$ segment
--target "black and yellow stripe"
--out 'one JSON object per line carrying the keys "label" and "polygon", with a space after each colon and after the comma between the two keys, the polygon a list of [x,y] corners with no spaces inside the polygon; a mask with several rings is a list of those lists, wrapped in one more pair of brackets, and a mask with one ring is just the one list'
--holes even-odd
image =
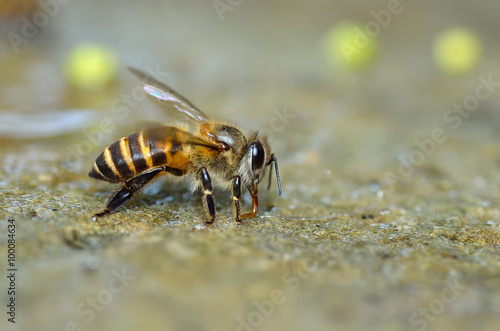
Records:
{"label": "black and yellow stripe", "polygon": [[[124,182],[142,173],[147,170],[163,166],[168,166],[176,157],[176,153],[183,150],[182,145],[176,138],[174,133],[169,131],[168,128],[157,128],[134,133],[115,142],[105,149],[103,153],[95,160],[93,168],[89,174],[90,177],[114,183],[120,182]],[[183,171],[185,169],[177,169]]]}
{"label": "black and yellow stripe", "polygon": [[[144,155],[149,155],[149,143],[144,145],[144,138],[142,132],[130,134],[128,138],[129,152],[131,156],[136,172],[136,173],[140,173],[152,167],[152,163],[148,164],[149,158],[145,158]],[[146,145],[148,149],[146,151]]]}

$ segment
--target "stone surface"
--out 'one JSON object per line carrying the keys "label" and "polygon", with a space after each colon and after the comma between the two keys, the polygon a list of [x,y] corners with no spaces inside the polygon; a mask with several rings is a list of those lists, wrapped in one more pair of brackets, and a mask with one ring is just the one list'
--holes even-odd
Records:
{"label": "stone surface", "polygon": [[[454,11],[436,4],[409,3],[380,31],[381,54],[371,68],[350,74],[330,67],[322,51],[321,41],[328,28],[345,17],[367,23],[374,19],[369,12],[387,9],[386,1],[335,4],[318,1],[314,5],[281,1],[265,4],[245,0],[220,17],[211,2],[183,2],[121,3],[89,1],[64,4],[44,29],[15,54],[6,41],[1,50],[0,145],[0,251],[7,252],[7,219],[16,219],[17,324],[8,323],[4,312],[0,321],[1,330],[397,330],[496,330],[500,324],[500,172],[498,86],[483,81],[500,81],[497,57],[498,3],[478,2],[471,11],[466,1],[449,2]],[[268,133],[280,166],[284,194],[278,198],[275,182],[268,193],[261,184],[259,216],[234,225],[229,192],[215,192],[218,218],[213,228],[202,228],[205,217],[200,193],[191,194],[187,182],[156,181],[117,213],[93,223],[90,216],[101,209],[116,187],[86,177],[96,156],[111,142],[139,129],[146,121],[173,121],[137,92],[139,85],[124,67],[154,68],[165,74],[160,76],[211,116],[234,120],[247,129],[260,128]],[[88,39],[108,45],[121,55],[120,82],[104,94],[85,95],[71,90],[63,80],[62,61],[73,45]],[[432,35],[452,19],[466,21],[488,44],[476,74],[452,80],[441,77],[431,62]],[[19,136],[8,135],[6,114],[16,114]],[[7,303],[7,283],[2,275],[0,298]],[[7,256],[0,257],[1,272],[6,274]],[[473,100],[478,87],[489,96]],[[126,108],[121,100],[125,94],[134,102]],[[85,117],[73,123],[74,115],[85,111]],[[464,112],[453,112],[454,104],[463,105]],[[245,194],[244,209],[249,210],[250,198]],[[51,121],[39,114],[56,114]],[[468,102],[478,102],[469,112]]]}

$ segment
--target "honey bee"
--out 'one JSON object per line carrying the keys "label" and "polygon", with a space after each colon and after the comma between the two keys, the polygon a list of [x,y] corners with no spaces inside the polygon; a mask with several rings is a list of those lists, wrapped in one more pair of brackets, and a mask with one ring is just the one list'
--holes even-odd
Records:
{"label": "honey bee", "polygon": [[[194,133],[190,133],[187,128],[172,126],[155,127],[136,132],[113,143],[98,156],[89,175],[93,178],[113,183],[123,183],[123,187],[114,194],[103,211],[94,215],[93,220],[116,211],[131,199],[134,194],[152,180],[164,175],[179,176],[192,175],[191,187],[193,191],[201,188],[203,192],[203,204],[208,216],[207,226],[215,222],[216,212],[213,191],[213,184],[219,188],[232,190],[235,222],[240,223],[242,219],[256,216],[258,209],[258,186],[269,165],[270,169],[268,190],[271,184],[272,167],[274,163],[279,196],[282,192],[277,159],[271,151],[267,138],[255,130],[246,135],[243,130],[231,123],[210,119],[189,101],[172,89],[139,70],[128,68],[144,85],[143,89],[147,95],[166,109],[173,109],[185,115],[193,125]],[[241,215],[241,188],[243,184],[248,190],[252,199],[252,207],[249,213]]]}

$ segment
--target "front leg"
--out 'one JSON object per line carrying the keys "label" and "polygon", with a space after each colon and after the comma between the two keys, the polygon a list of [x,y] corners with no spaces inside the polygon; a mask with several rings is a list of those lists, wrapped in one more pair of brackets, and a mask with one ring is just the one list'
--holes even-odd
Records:
{"label": "front leg", "polygon": [[200,168],[200,173],[202,185],[204,191],[204,195],[203,200],[205,208],[210,218],[211,219],[205,223],[208,225],[212,225],[215,220],[215,205],[212,193],[213,192],[211,180],[208,172],[205,167]]}
{"label": "front leg", "polygon": [[241,216],[241,218],[249,218],[253,217],[257,214],[258,210],[258,191],[256,187],[252,190],[249,188],[250,193],[252,197],[252,208],[250,213],[247,213]]}
{"label": "front leg", "polygon": [[241,189],[241,177],[239,176],[235,176],[233,180],[232,199],[233,197],[234,204],[235,222],[240,223],[241,223],[240,215],[241,207],[240,209]]}

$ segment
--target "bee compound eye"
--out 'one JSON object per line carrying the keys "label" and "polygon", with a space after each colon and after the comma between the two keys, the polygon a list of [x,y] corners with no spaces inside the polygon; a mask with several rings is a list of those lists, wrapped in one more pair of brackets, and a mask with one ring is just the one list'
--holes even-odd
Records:
{"label": "bee compound eye", "polygon": [[263,147],[261,143],[259,142],[255,142],[251,144],[252,162],[252,171],[256,171],[260,170],[264,166],[265,158],[265,152]]}

